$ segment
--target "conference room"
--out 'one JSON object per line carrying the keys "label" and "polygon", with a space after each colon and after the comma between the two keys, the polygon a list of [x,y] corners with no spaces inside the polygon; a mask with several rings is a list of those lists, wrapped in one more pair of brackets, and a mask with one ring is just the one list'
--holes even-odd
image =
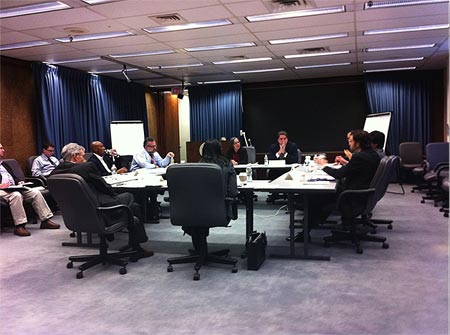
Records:
{"label": "conference room", "polygon": [[[40,154],[43,143],[52,142],[58,159],[65,144],[76,141],[90,153],[91,141],[100,141],[126,158],[142,149],[143,136],[154,137],[159,154],[174,153],[175,167],[199,162],[199,146],[209,139],[219,139],[225,153],[231,138],[237,136],[243,146],[254,146],[256,163],[261,167],[271,144],[277,143],[277,132],[284,130],[301,151],[299,169],[307,156],[325,153],[330,162],[348,148],[346,134],[351,130],[364,128],[368,119],[389,114],[385,150],[391,156],[400,156],[400,143],[417,142],[426,157],[427,144],[448,142],[449,73],[448,68],[449,1],[406,1],[322,0],[274,1],[258,0],[120,1],[66,0],[56,2],[28,1],[0,1],[0,35],[1,87],[0,142],[5,149],[4,159],[14,159],[27,177],[27,158]],[[170,221],[170,193],[163,187],[158,194],[161,210],[160,222],[143,224],[149,240],[142,245],[156,253],[151,257],[128,263],[126,274],[120,275],[116,265],[98,265],[84,272],[83,279],[76,279],[77,269],[67,269],[68,256],[98,253],[98,236],[92,236],[95,248],[78,246],[60,211],[52,219],[62,227],[53,231],[39,230],[39,224],[27,224],[31,237],[15,237],[8,213],[1,205],[1,291],[2,334],[130,333],[297,334],[448,334],[448,219],[429,201],[421,202],[424,191],[412,191],[417,176],[400,174],[391,179],[386,191],[373,210],[373,218],[392,220],[392,229],[379,224],[374,235],[385,237],[390,248],[364,241],[362,255],[349,243],[336,243],[325,249],[323,239],[331,229],[313,229],[310,243],[291,243],[285,240],[301,223],[305,214],[302,208],[293,208],[288,188],[286,198],[268,204],[265,199],[272,190],[266,185],[246,195],[252,201],[237,205],[237,217],[229,226],[210,229],[208,241],[210,251],[229,247],[231,257],[237,259],[235,274],[229,265],[202,266],[200,281],[192,281],[193,264],[176,264],[169,273],[166,259],[186,255],[192,247],[191,237]],[[266,258],[257,271],[248,270],[247,258],[241,258],[249,234],[253,229],[267,234]],[[118,231],[108,243],[110,252],[117,251],[127,243],[128,235]],[[272,254],[304,255],[305,244],[311,256],[325,256],[328,260],[278,259]],[[265,169],[255,168],[255,185],[265,179]],[[329,219],[339,221],[339,214]],[[114,136],[117,125],[122,129]],[[60,245],[73,242],[75,246]]]}

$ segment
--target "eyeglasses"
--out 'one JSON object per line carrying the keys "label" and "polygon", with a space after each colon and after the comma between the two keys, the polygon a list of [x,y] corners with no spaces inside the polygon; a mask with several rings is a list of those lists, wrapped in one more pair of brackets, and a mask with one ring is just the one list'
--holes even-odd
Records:
{"label": "eyeglasses", "polygon": [[55,150],[53,149],[45,149],[46,151],[51,152],[55,152]]}
{"label": "eyeglasses", "polygon": [[156,145],[147,145],[144,147],[155,148],[158,146]]}

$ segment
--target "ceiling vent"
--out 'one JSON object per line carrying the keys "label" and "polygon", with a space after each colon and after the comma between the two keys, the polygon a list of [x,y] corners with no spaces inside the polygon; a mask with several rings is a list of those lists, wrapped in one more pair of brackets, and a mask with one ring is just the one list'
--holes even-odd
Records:
{"label": "ceiling vent", "polygon": [[297,50],[299,54],[305,54],[316,53],[327,52],[331,50],[327,47],[314,47],[316,48],[311,48],[299,49]]}
{"label": "ceiling vent", "polygon": [[225,56],[224,58],[228,59],[229,60],[240,60],[247,59],[247,57],[243,55],[236,55],[234,56]]}
{"label": "ceiling vent", "polygon": [[162,25],[169,25],[182,23],[186,22],[179,14],[175,13],[170,13],[172,14],[168,14],[153,16],[149,16],[149,18],[157,22]]}
{"label": "ceiling vent", "polygon": [[312,0],[269,0],[265,2],[266,7],[273,13],[277,12],[295,10],[295,11],[299,10],[315,8],[315,6]]}
{"label": "ceiling vent", "polygon": [[65,30],[64,31],[70,35],[78,35],[87,34],[89,31],[87,29],[79,27],[67,27],[63,29]]}

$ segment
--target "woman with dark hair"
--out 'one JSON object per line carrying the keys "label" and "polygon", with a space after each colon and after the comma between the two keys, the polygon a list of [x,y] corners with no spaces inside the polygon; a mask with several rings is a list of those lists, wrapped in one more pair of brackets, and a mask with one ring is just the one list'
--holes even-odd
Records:
{"label": "woman with dark hair", "polygon": [[233,165],[233,166],[239,164],[247,164],[248,162],[248,158],[247,151],[241,147],[239,139],[236,137],[232,137],[230,141],[229,149],[226,154],[226,157],[230,160]]}

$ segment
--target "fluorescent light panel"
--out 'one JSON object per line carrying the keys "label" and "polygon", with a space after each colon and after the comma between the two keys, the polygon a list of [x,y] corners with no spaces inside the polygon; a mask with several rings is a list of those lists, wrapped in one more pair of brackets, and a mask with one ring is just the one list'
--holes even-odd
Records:
{"label": "fluorescent light panel", "polygon": [[40,46],[49,44],[49,42],[41,41],[30,41],[32,42],[27,42],[11,44],[1,45],[0,47],[0,51],[10,50],[14,49],[18,49],[23,48]]}
{"label": "fluorescent light panel", "polygon": [[108,55],[109,57],[114,58],[123,58],[130,57],[149,56],[155,55],[170,54],[175,53],[175,51],[171,50],[160,50],[158,51],[138,52],[131,53],[113,54]]}
{"label": "fluorescent light panel", "polygon": [[382,63],[397,62],[416,61],[420,61],[424,59],[424,57],[416,57],[414,58],[401,58],[395,59],[379,60],[363,61],[363,64],[373,64]]}
{"label": "fluorescent light panel", "polygon": [[[89,71],[90,74],[98,74],[115,73],[120,73],[124,71],[124,70],[122,67],[121,69],[115,70],[109,70],[93,71]],[[139,69],[135,68],[127,68],[126,70],[127,72],[136,71]]]}
{"label": "fluorescent light panel", "polygon": [[163,26],[144,28],[142,29],[149,33],[156,33],[169,32],[183,30],[203,28],[214,27],[219,26],[230,25],[233,23],[225,18],[221,20],[217,20],[197,22],[177,25]]}
{"label": "fluorescent light panel", "polygon": [[402,67],[400,68],[393,68],[377,69],[369,70],[365,70],[363,71],[367,73],[374,72],[380,72],[395,71],[412,70],[416,69],[416,67]]}
{"label": "fluorescent light panel", "polygon": [[242,59],[226,61],[221,61],[211,62],[215,65],[230,64],[242,63],[255,62],[272,60],[272,58],[270,57],[263,57],[261,58],[254,58]]}
{"label": "fluorescent light panel", "polygon": [[438,24],[436,25],[417,26],[407,27],[393,28],[374,30],[368,30],[363,32],[363,35],[372,35],[383,34],[396,33],[409,32],[426,31],[430,30],[447,29],[449,28],[449,24]]}
{"label": "fluorescent light panel", "polygon": [[102,58],[98,57],[89,57],[87,58],[83,58],[66,60],[56,61],[52,61],[44,62],[47,64],[59,64],[74,63],[90,61],[100,60]]}
{"label": "fluorescent light panel", "polygon": [[364,5],[364,10],[371,9],[385,8],[396,7],[406,6],[419,5],[429,4],[444,3],[449,1],[447,0],[405,0],[401,1],[374,1],[366,2]]}
{"label": "fluorescent light panel", "polygon": [[236,48],[247,47],[251,47],[257,45],[253,42],[245,42],[243,43],[239,43],[229,44],[219,45],[207,46],[195,47],[185,48],[183,49],[189,52],[205,51],[216,50],[227,49]]}
{"label": "fluorescent light panel", "polygon": [[147,68],[154,70],[163,69],[183,68],[190,67],[197,67],[205,65],[201,63],[196,63],[198,64],[194,64],[176,65],[156,66],[148,66]]}
{"label": "fluorescent light panel", "polygon": [[319,68],[324,67],[331,67],[344,66],[351,65],[351,62],[345,62],[347,63],[343,63],[325,64],[314,65],[300,66],[296,66],[293,68],[297,70],[300,69]]}
{"label": "fluorescent light panel", "polygon": [[345,12],[346,10],[345,6],[341,6],[333,7],[328,7],[313,9],[302,10],[296,11],[292,11],[277,13],[266,14],[250,16],[244,17],[250,22],[257,22],[270,20],[285,19],[302,17],[309,16],[328,14],[338,13]]}
{"label": "fluorescent light panel", "polygon": [[350,35],[347,33],[338,33],[336,34],[329,34],[325,35],[309,36],[305,37],[293,38],[274,40],[269,40],[269,44],[273,45],[291,43],[305,42],[310,41],[329,39],[348,37]]}
{"label": "fluorescent light panel", "polygon": [[253,70],[237,71],[233,71],[234,74],[240,74],[257,73],[270,72],[283,71],[286,69],[284,68],[274,68],[270,69],[265,69]]}
{"label": "fluorescent light panel", "polygon": [[198,82],[196,83],[201,85],[204,84],[214,84],[225,83],[240,82],[241,80],[236,79],[234,80],[228,80],[212,81],[204,81]]}
{"label": "fluorescent light panel", "polygon": [[123,31],[119,32],[114,32],[104,33],[94,34],[78,35],[70,37],[66,37],[56,38],[57,41],[65,43],[84,41],[112,38],[130,36],[135,34],[132,33],[127,31]]}
{"label": "fluorescent light panel", "polygon": [[335,55],[344,54],[348,54],[351,52],[348,50],[346,51],[338,51],[326,52],[308,53],[304,54],[288,55],[282,56],[286,59],[301,58],[311,57],[324,56]]}
{"label": "fluorescent light panel", "polygon": [[[153,87],[157,88],[162,87],[175,87],[180,86],[180,88],[183,84],[179,83],[175,83],[173,84],[167,84],[153,85],[149,85],[149,87]],[[188,82],[183,85],[185,86],[185,87],[191,84]]]}
{"label": "fluorescent light panel", "polygon": [[364,49],[365,52],[369,52],[386,51],[391,51],[400,50],[411,49],[430,48],[432,48],[436,46],[436,44],[434,43],[432,44],[412,45],[404,46],[386,47],[372,48],[368,48]]}
{"label": "fluorescent light panel", "polygon": [[80,0],[90,5],[94,5],[102,3],[113,2],[118,0]]}
{"label": "fluorescent light panel", "polygon": [[59,10],[71,8],[72,7],[60,1],[55,1],[49,2],[42,3],[23,6],[13,8],[3,9],[0,10],[0,18],[14,17],[17,16],[32,14],[40,13]]}

